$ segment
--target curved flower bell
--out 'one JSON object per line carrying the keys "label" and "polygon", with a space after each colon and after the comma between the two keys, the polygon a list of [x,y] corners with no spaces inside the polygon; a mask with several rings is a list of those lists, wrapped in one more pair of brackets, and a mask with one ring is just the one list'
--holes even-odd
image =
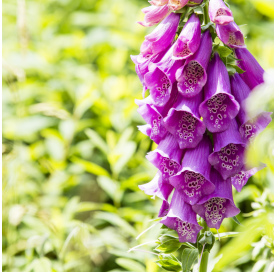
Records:
{"label": "curved flower bell", "polygon": [[214,169],[211,170],[210,178],[214,185],[215,189],[213,193],[209,195],[202,198],[196,205],[192,206],[192,209],[206,221],[208,227],[213,228],[219,229],[222,222],[224,218],[232,217],[237,215],[240,211],[235,205],[233,200],[232,191],[232,185],[230,179],[223,181],[219,173]]}
{"label": "curved flower bell", "polygon": [[264,70],[257,61],[254,57],[246,48],[241,48],[243,49],[235,49],[235,54],[237,58],[238,59],[237,64],[241,69],[245,71],[244,73],[240,75],[244,82],[249,86],[251,90],[255,88],[258,84],[264,83],[263,74],[264,76]]}
{"label": "curved flower bell", "polygon": [[165,6],[150,6],[142,9],[142,12],[145,14],[144,21],[139,21],[138,23],[143,26],[148,27],[152,26],[159,23],[160,22],[173,11],[169,9],[168,5],[163,5]]}
{"label": "curved flower bell", "polygon": [[201,24],[199,19],[196,14],[192,14],[188,21],[187,21],[178,38],[173,47],[173,59],[185,59],[194,54],[197,50],[200,44],[201,34]]}
{"label": "curved flower bell", "polygon": [[234,21],[234,19],[231,11],[225,4],[222,0],[210,0],[209,5],[209,16],[211,21],[216,24],[221,25],[226,25]]}
{"label": "curved flower bell", "polygon": [[232,22],[226,25],[216,25],[216,30],[218,37],[223,43],[232,48],[245,48],[246,46],[244,42],[244,39],[243,34],[240,29],[235,22]]}
{"label": "curved flower bell", "polygon": [[168,4],[169,8],[175,11],[180,9],[184,7],[188,2],[190,0],[169,0]]}
{"label": "curved flower bell", "polygon": [[239,111],[240,106],[238,102],[234,98],[231,94],[231,90],[229,78],[227,70],[225,66],[219,57],[218,53],[215,53],[214,57],[209,64],[208,69],[208,77],[207,82],[204,88],[205,100],[201,104],[199,108],[199,112],[202,117],[205,124],[207,128],[210,132],[215,133],[221,132],[225,130],[229,127],[231,120],[235,118]]}
{"label": "curved flower bell", "polygon": [[197,239],[197,233],[203,228],[197,223],[196,214],[192,209],[192,206],[184,202],[181,196],[177,190],[175,190],[170,204],[169,211],[166,218],[159,222],[174,230],[178,233],[179,239],[181,243],[187,242],[196,243]]}
{"label": "curved flower bell", "polygon": [[188,149],[185,154],[182,163],[182,168],[180,172],[173,176],[169,179],[170,184],[174,186],[178,191],[186,203],[193,205],[197,203],[201,198],[212,193],[215,188],[214,184],[210,180],[210,174],[211,166],[208,161],[208,157],[212,152],[212,145],[210,140],[208,136],[204,135],[202,140],[195,149]]}
{"label": "curved flower bell", "polygon": [[178,68],[182,66],[184,62],[183,60],[176,60],[172,59],[173,46],[172,46],[163,57],[160,62],[153,64],[149,65],[149,72],[145,74],[144,78],[146,86],[150,89],[150,93],[154,101],[155,105],[160,107],[166,104],[170,98],[171,90],[172,92],[172,87],[176,79],[175,75]]}
{"label": "curved flower bell", "polygon": [[168,2],[168,0],[153,0],[148,2],[151,3],[149,4],[156,6],[163,6],[167,4]]}
{"label": "curved flower bell", "polygon": [[148,57],[161,52],[169,47],[172,43],[176,34],[177,29],[179,24],[180,14],[174,13],[172,13],[166,17],[155,29],[152,33],[146,36],[145,37],[145,41],[142,43],[141,48],[141,52],[142,56],[147,58]]}
{"label": "curved flower bell", "polygon": [[252,118],[250,118],[245,110],[245,105],[244,101],[249,95],[251,91],[247,84],[244,82],[238,73],[236,73],[231,77],[230,81],[231,83],[232,93],[237,101],[239,102],[241,106],[237,117],[240,126],[239,130],[241,135],[244,140],[248,141],[252,141],[254,137],[264,130],[271,121],[271,112],[266,112],[262,111],[257,115]]}
{"label": "curved flower bell", "polygon": [[174,188],[169,182],[164,180],[162,177],[162,173],[159,171],[158,171],[154,178],[148,183],[141,185],[138,186],[141,190],[145,192],[145,194],[153,196],[154,199],[156,195],[157,196],[163,200],[168,200],[168,198]]}
{"label": "curved flower bell", "polygon": [[206,72],[211,54],[212,50],[212,38],[210,34],[209,29],[202,34],[200,45],[196,53],[187,59],[185,65],[178,69],[176,73],[176,78],[178,83],[177,86],[180,93],[185,97],[192,97],[197,95],[201,91],[207,80],[207,74]]}
{"label": "curved flower bell", "polygon": [[241,192],[242,189],[246,184],[249,178],[259,171],[265,168],[266,166],[266,164],[261,164],[257,167],[256,167],[248,169],[244,166],[242,170],[234,176],[232,177],[231,178],[232,185],[235,187],[238,192]]}
{"label": "curved flower bell", "polygon": [[155,150],[150,152],[146,155],[146,158],[157,168],[161,171],[163,180],[167,181],[168,183],[170,177],[174,175],[180,170],[181,166],[181,162],[183,155],[183,150],[180,149],[176,140],[170,133],[167,133],[167,134],[164,139],[163,139]]}
{"label": "curved flower bell", "polygon": [[224,180],[235,175],[241,170],[245,163],[244,158],[245,160],[245,148],[246,146],[245,141],[243,141],[239,132],[238,133],[238,129],[237,120],[233,119],[228,129],[223,132],[213,134],[214,146],[214,152],[208,156],[208,160],[213,167],[219,172]]}
{"label": "curved flower bell", "polygon": [[202,139],[204,132],[205,134],[206,127],[204,123],[200,120],[200,116],[198,110],[200,104],[203,100],[203,94],[201,93],[195,97],[191,98],[185,98],[180,94],[178,95],[177,100],[168,113],[166,118],[164,118],[164,125],[167,130],[173,135],[177,141],[179,145],[180,149],[191,148],[195,148]]}
{"label": "curved flower bell", "polygon": [[158,214],[158,217],[163,217],[167,216],[167,215],[169,211],[169,203],[167,201],[163,200],[163,202]]}

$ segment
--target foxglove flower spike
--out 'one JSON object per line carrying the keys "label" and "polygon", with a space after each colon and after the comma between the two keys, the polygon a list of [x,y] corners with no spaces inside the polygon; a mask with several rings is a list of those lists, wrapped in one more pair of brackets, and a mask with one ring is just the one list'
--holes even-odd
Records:
{"label": "foxglove flower spike", "polygon": [[233,14],[232,16],[232,11],[228,8],[222,0],[210,0],[209,5],[209,16],[211,21],[216,24],[221,25],[226,25],[234,21]]}

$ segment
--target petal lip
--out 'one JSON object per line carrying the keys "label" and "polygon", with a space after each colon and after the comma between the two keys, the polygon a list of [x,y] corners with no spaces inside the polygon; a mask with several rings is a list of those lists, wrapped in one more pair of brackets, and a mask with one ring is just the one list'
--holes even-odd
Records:
{"label": "petal lip", "polygon": [[222,25],[226,25],[234,21],[233,17],[232,12],[225,4],[222,0],[210,0],[209,7],[209,16],[212,22],[216,24]]}

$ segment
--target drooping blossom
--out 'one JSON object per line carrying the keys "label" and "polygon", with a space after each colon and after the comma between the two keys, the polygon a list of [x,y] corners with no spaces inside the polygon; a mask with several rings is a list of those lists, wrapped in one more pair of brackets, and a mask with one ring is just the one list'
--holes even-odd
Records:
{"label": "drooping blossom", "polygon": [[176,34],[177,29],[179,24],[180,14],[174,13],[172,13],[166,17],[155,29],[152,33],[146,36],[144,41],[141,46],[141,50],[140,50],[143,57],[149,57],[153,55],[161,52],[169,47],[172,43]]}
{"label": "drooping blossom", "polygon": [[145,192],[145,194],[153,196],[153,198],[156,196],[162,199],[163,200],[168,200],[168,198],[172,191],[174,187],[167,181],[163,179],[162,174],[160,171],[158,171],[155,176],[150,182],[139,186],[140,189]]}
{"label": "drooping blossom", "polygon": [[219,172],[224,180],[235,175],[240,172],[245,163],[245,149],[246,145],[241,136],[238,130],[238,127],[236,119],[233,119],[230,124],[229,128],[223,132],[213,134],[214,146],[214,152],[208,156],[208,160],[213,167]]}
{"label": "drooping blossom", "polygon": [[211,166],[208,161],[208,157],[212,152],[212,146],[211,141],[207,135],[204,135],[202,140],[195,149],[188,149],[185,154],[182,163],[182,169],[176,175],[171,177],[169,181],[175,188],[180,194],[186,203],[193,205],[197,203],[201,198],[212,193],[215,188],[214,184],[210,180],[210,174]]}
{"label": "drooping blossom", "polygon": [[169,211],[166,218],[160,221],[161,223],[174,230],[178,233],[180,243],[188,242],[195,243],[197,239],[197,233],[203,228],[197,223],[196,214],[192,209],[192,206],[184,202],[179,192],[175,190],[170,204]]}
{"label": "drooping blossom", "polygon": [[209,195],[202,198],[196,205],[192,206],[192,209],[206,221],[208,227],[213,228],[219,229],[222,222],[224,218],[232,217],[237,215],[240,211],[235,205],[233,200],[231,179],[223,180],[218,172],[214,169],[211,169],[210,179],[213,183],[215,185],[215,189],[213,193]]}
{"label": "drooping blossom", "polygon": [[142,9],[142,12],[145,14],[144,21],[139,21],[138,23],[143,26],[148,27],[152,26],[162,21],[165,17],[169,15],[172,11],[168,6],[169,5],[165,5],[163,6],[150,6]]}
{"label": "drooping blossom", "polygon": [[167,4],[168,2],[168,0],[153,0],[148,2],[151,3],[149,4],[156,6],[163,6]]}
{"label": "drooping blossom", "polygon": [[226,68],[224,64],[219,57],[218,53],[214,53],[214,58],[210,62],[208,68],[208,77],[206,85],[204,87],[205,100],[201,104],[199,108],[199,112],[202,117],[205,124],[207,128],[210,132],[215,133],[221,132],[225,130],[229,127],[231,120],[235,118],[239,111],[240,106],[238,102],[234,98],[231,94],[231,88],[228,73]]}
{"label": "drooping blossom", "polygon": [[210,0],[209,3],[209,16],[211,21],[216,24],[221,25],[226,25],[234,21],[233,14],[232,16],[232,11],[228,8],[222,0]]}
{"label": "drooping blossom", "polygon": [[234,176],[232,177],[231,178],[232,185],[235,187],[238,192],[241,192],[242,189],[246,184],[249,178],[259,171],[266,167],[266,164],[261,163],[258,167],[255,167],[248,169],[244,166],[242,170]]}
{"label": "drooping blossom", "polygon": [[184,7],[188,2],[190,0],[169,0],[168,4],[169,8],[175,11],[180,9]]}
{"label": "drooping blossom", "polygon": [[187,21],[178,38],[173,47],[173,59],[185,59],[194,54],[197,50],[200,44],[201,34],[201,24],[199,19],[197,15],[193,14],[192,14],[188,21]]}
{"label": "drooping blossom", "polygon": [[150,152],[146,155],[146,157],[155,167],[159,169],[162,174],[162,176],[163,180],[169,182],[169,177],[170,177],[174,175],[180,170],[181,166],[181,162],[183,155],[184,151],[179,148],[178,143],[174,137],[174,136],[169,133],[167,133],[167,134],[164,139],[163,139],[155,150]]}
{"label": "drooping blossom", "polygon": [[244,39],[243,34],[240,29],[235,22],[232,22],[226,25],[216,25],[216,30],[218,37],[223,43],[232,48],[245,48],[246,46],[244,42]]}
{"label": "drooping blossom", "polygon": [[249,86],[251,90],[255,88],[258,84],[264,83],[263,74],[264,76],[264,70],[257,61],[251,53],[245,48],[237,49],[235,49],[235,54],[237,58],[238,59],[237,64],[241,69],[245,71],[244,73],[240,75],[244,82]]}
{"label": "drooping blossom", "polygon": [[163,217],[167,215],[169,211],[169,203],[166,201],[164,199],[161,207],[159,211],[158,217]]}
{"label": "drooping blossom", "polygon": [[158,63],[154,63],[149,66],[149,72],[145,74],[144,78],[146,86],[150,89],[150,93],[154,101],[155,105],[160,106],[164,106],[170,98],[171,90],[172,92],[172,87],[176,79],[175,75],[178,68],[182,66],[184,62],[183,60],[175,60],[172,58],[173,46],[171,47],[164,56]]}
{"label": "drooping blossom", "polygon": [[164,125],[167,130],[174,136],[177,141],[179,145],[180,149],[191,148],[195,148],[201,140],[205,132],[206,128],[205,124],[200,120],[200,116],[198,110],[200,104],[203,100],[203,94],[199,93],[196,97],[190,98],[184,98],[179,92],[177,99],[175,103],[169,111],[166,118],[164,118]]}
{"label": "drooping blossom", "polygon": [[179,91],[183,96],[188,97],[192,97],[197,95],[201,91],[207,80],[207,74],[206,72],[211,54],[212,50],[212,38],[210,34],[209,29],[202,34],[200,45],[196,53],[187,59],[185,65],[178,69],[176,73],[176,78],[178,83],[177,86]]}
{"label": "drooping blossom", "polygon": [[143,133],[150,137],[155,143],[159,144],[162,139],[164,138],[167,133],[167,129],[165,128],[163,119],[171,108],[175,102],[178,94],[177,87],[175,86],[172,91],[169,101],[162,107],[158,107],[154,105],[154,102],[150,94],[146,99],[140,100],[135,100],[136,104],[139,106],[138,111],[143,118],[148,124],[143,126],[138,126],[139,130]]}
{"label": "drooping blossom", "polygon": [[245,100],[249,95],[251,91],[247,84],[243,81],[240,75],[237,73],[230,78],[232,93],[235,98],[241,105],[240,110],[237,116],[237,119],[240,125],[239,130],[242,138],[248,141],[252,141],[254,137],[264,130],[271,121],[271,117],[269,116],[273,113],[263,111],[258,114],[252,118],[248,116],[247,112],[245,109]]}

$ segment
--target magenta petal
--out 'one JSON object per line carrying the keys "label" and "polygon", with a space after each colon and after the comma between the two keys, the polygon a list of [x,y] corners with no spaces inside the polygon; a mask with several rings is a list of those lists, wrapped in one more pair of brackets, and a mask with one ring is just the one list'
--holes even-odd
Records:
{"label": "magenta petal", "polygon": [[208,64],[212,50],[212,39],[209,31],[205,31],[202,35],[200,45],[196,53],[192,56],[188,58],[184,66],[183,66],[177,70],[176,75],[178,89],[181,94],[186,97],[192,97],[197,95],[201,91],[207,80],[207,75],[206,71],[208,66]]}
{"label": "magenta petal", "polygon": [[169,210],[169,203],[167,201],[163,200],[163,202],[159,212],[158,217],[163,217],[167,215]]}
{"label": "magenta petal", "polygon": [[179,36],[173,47],[173,59],[185,59],[194,54],[197,50],[200,44],[201,34],[201,24],[199,18],[194,14],[193,14],[186,23]]}
{"label": "magenta petal", "polygon": [[158,171],[154,178],[149,183],[141,185],[138,187],[146,193],[144,194],[151,195],[154,197],[156,196],[164,200],[168,200],[168,198],[171,193],[174,187],[167,182],[163,180],[162,175],[160,171]]}
{"label": "magenta petal", "polygon": [[235,118],[239,111],[240,106],[238,102],[234,98],[231,94],[231,88],[228,73],[226,68],[224,64],[217,53],[215,53],[215,57],[210,61],[208,68],[208,79],[206,84],[204,88],[205,99],[199,107],[199,111],[207,128],[210,132],[215,133],[221,132],[225,130],[229,127],[231,120]]}
{"label": "magenta petal", "polygon": [[163,6],[167,4],[168,2],[168,0],[153,0],[148,2],[151,3],[149,4],[156,6]]}
{"label": "magenta petal", "polygon": [[198,203],[192,207],[195,212],[203,218],[204,218],[209,228],[214,228],[219,229],[222,222],[224,218],[232,217],[237,215],[240,211],[235,205],[233,200],[231,179],[230,178],[225,181],[222,179],[220,175],[216,170],[212,169],[210,177],[215,186],[215,191],[211,194],[202,198]]}
{"label": "magenta petal", "polygon": [[216,25],[216,31],[219,38],[223,43],[232,48],[245,48],[246,46],[244,42],[244,38],[242,33],[236,23],[232,22],[226,25]]}
{"label": "magenta petal", "polygon": [[169,8],[175,11],[180,9],[184,7],[188,2],[190,0],[169,0],[168,7],[169,5]]}
{"label": "magenta petal", "polygon": [[188,7],[192,7],[198,5],[199,5],[204,1],[202,0],[190,0],[187,4]]}
{"label": "magenta petal", "polygon": [[201,140],[206,129],[204,123],[200,120],[198,110],[199,105],[202,101],[202,92],[193,98],[185,98],[180,94],[172,108],[170,109],[166,118],[164,118],[164,124],[167,130],[173,134],[175,138],[178,142],[181,149],[190,148],[195,148]]}
{"label": "magenta petal", "polygon": [[226,25],[234,21],[234,19],[231,11],[225,4],[222,0],[210,0],[209,5],[209,16],[212,22],[219,25]]}
{"label": "magenta petal", "polygon": [[259,171],[265,168],[266,166],[266,164],[261,164],[260,166],[249,169],[247,170],[244,166],[243,168],[239,173],[232,177],[231,176],[231,181],[233,185],[239,193],[246,184],[249,178]]}
{"label": "magenta petal", "polygon": [[241,48],[243,49],[235,49],[235,53],[237,58],[238,59],[237,64],[241,69],[245,71],[244,73],[240,75],[244,82],[249,86],[251,90],[257,86],[258,85],[264,82],[263,76],[264,72],[263,68],[260,65],[254,57],[246,48]]}
{"label": "magenta petal", "polygon": [[186,203],[193,205],[197,203],[202,197],[211,194],[215,188],[213,184],[210,180],[210,174],[211,166],[208,161],[208,157],[212,151],[212,145],[210,140],[208,136],[204,135],[202,140],[196,148],[187,150],[184,156],[182,164],[182,170],[168,180],[172,184],[180,194]]}
{"label": "magenta petal", "polygon": [[167,16],[172,12],[169,8],[168,5],[163,5],[165,6],[150,6],[142,9],[142,11],[145,15],[144,20],[143,22],[137,22],[143,26],[148,27],[152,26],[160,22]]}
{"label": "magenta petal", "polygon": [[271,121],[271,112],[262,112],[252,118],[248,117],[243,105],[245,104],[244,101],[247,98],[251,91],[247,84],[243,81],[239,74],[236,73],[235,75],[231,77],[231,81],[232,93],[236,99],[241,105],[240,111],[237,116],[240,126],[239,130],[243,139],[251,142],[258,134],[264,130]]}
{"label": "magenta petal", "polygon": [[235,119],[233,119],[229,127],[226,131],[220,133],[216,133],[213,135],[214,143],[214,151],[210,156],[209,154],[208,160],[213,167],[219,172],[224,180],[238,173],[242,168],[245,162],[244,160],[245,154],[245,141],[243,141],[239,132],[238,131],[238,127],[237,123]]}
{"label": "magenta petal", "polygon": [[166,219],[164,219],[160,222],[165,225],[172,229],[176,230],[178,234],[180,242],[190,242],[195,243],[197,239],[197,233],[203,228],[197,223],[196,214],[192,209],[192,206],[184,202],[184,201],[176,189],[172,197],[172,201],[171,201],[168,214]]}

